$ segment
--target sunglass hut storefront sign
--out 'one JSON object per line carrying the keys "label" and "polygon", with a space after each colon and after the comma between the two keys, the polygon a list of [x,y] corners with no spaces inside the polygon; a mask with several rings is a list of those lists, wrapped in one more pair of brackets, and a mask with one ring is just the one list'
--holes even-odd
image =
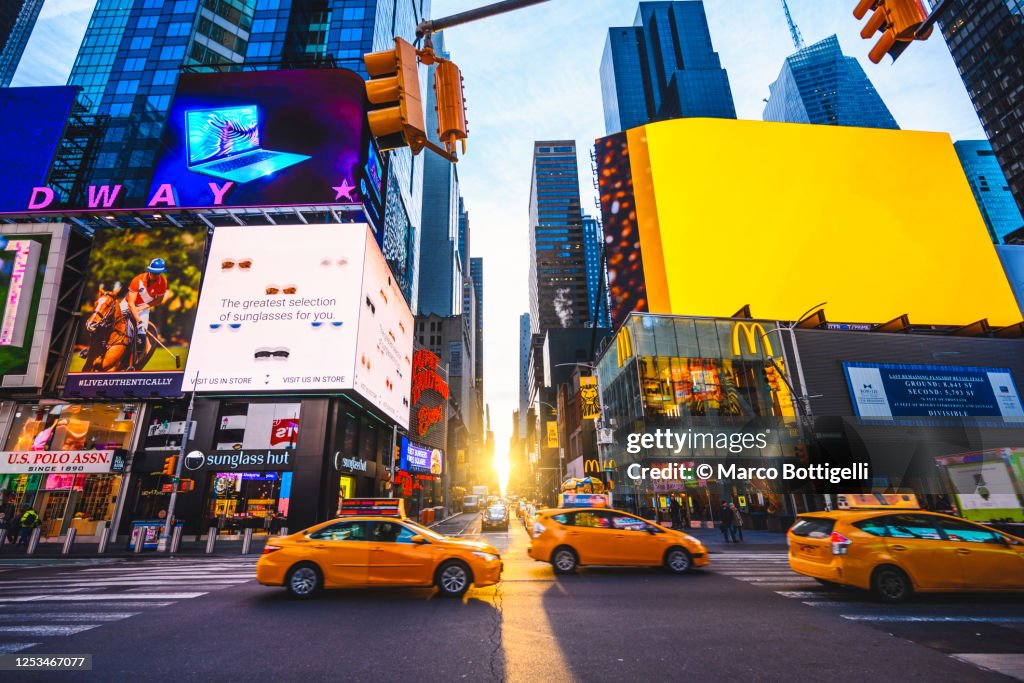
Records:
{"label": "sunglass hut storefront sign", "polygon": [[256,452],[239,451],[227,453],[204,453],[200,451],[190,452],[186,457],[184,463],[185,471],[196,471],[208,469],[215,469],[219,471],[266,471],[291,469],[293,452],[289,451],[279,451],[267,450]]}

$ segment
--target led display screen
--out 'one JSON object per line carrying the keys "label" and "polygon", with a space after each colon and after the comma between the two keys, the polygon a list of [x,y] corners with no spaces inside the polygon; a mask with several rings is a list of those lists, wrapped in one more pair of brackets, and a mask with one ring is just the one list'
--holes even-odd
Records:
{"label": "led display screen", "polygon": [[0,212],[25,210],[35,188],[44,186],[57,151],[76,97],[77,88],[68,86],[54,87],[6,88],[0,89],[0,151]]}

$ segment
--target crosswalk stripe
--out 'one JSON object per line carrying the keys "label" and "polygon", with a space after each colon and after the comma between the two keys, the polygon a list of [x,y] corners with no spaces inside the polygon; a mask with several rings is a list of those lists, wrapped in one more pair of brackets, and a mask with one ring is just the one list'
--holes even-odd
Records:
{"label": "crosswalk stripe", "polygon": [[96,628],[100,624],[68,625],[55,625],[9,626],[0,626],[0,633],[6,633],[36,637],[68,636],[72,635]]}
{"label": "crosswalk stripe", "polygon": [[11,654],[39,645],[39,643],[18,643],[14,642],[6,643],[0,642],[0,654]]}
{"label": "crosswalk stripe", "polygon": [[934,615],[904,615],[870,614],[863,615],[851,614],[841,614],[844,619],[853,621],[929,623],[1024,623],[1024,617],[995,615],[989,616],[956,616]]}
{"label": "crosswalk stripe", "polygon": [[86,601],[128,599],[137,600],[166,600],[189,599],[208,594],[205,592],[182,592],[180,593],[120,593],[98,594],[75,594],[66,596],[60,595],[37,594],[10,598],[0,598],[0,602],[27,602],[60,601]]}
{"label": "crosswalk stripe", "polygon": [[141,614],[141,612],[114,612],[92,611],[90,612],[40,612],[4,613],[2,618],[5,623],[24,621],[32,621],[32,622],[53,620],[69,622],[94,621],[117,621]]}
{"label": "crosswalk stripe", "polygon": [[[104,610],[119,610],[160,607],[176,604],[174,601],[142,601],[126,600],[123,602],[95,602],[89,606],[91,609]],[[0,603],[0,618],[4,618],[12,611],[22,610],[34,603],[22,601],[8,604]],[[128,596],[132,598],[139,596]]]}
{"label": "crosswalk stripe", "polygon": [[824,592],[810,591],[802,591],[798,590],[796,591],[774,591],[779,595],[789,598],[807,598],[814,599],[819,597],[824,598],[830,597],[830,594]]}
{"label": "crosswalk stripe", "polygon": [[1016,653],[1002,653],[982,654],[964,653],[962,654],[950,654],[953,658],[985,669],[1003,674],[1009,677],[1024,680],[1024,654]]}

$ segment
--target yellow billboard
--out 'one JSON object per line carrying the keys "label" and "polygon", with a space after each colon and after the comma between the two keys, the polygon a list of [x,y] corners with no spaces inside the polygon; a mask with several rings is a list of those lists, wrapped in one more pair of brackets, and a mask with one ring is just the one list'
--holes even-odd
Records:
{"label": "yellow billboard", "polygon": [[[883,323],[907,313],[913,324],[962,326],[984,319],[997,326],[1012,325],[1022,317],[948,134],[714,119],[683,119],[653,124],[627,131],[647,311],[692,316],[730,317],[747,304],[756,319],[792,320],[816,303],[827,302],[825,313],[829,321]],[[598,144],[611,150],[610,137]]]}

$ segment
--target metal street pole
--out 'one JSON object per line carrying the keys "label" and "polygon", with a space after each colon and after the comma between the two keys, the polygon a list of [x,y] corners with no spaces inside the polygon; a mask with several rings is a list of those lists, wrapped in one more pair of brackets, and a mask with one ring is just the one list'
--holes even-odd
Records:
{"label": "metal street pole", "polygon": [[397,433],[398,427],[396,423],[393,428],[391,447],[390,483],[389,494],[388,498],[394,498],[395,484],[395,476],[396,472],[395,463],[395,450],[397,446]]}
{"label": "metal street pole", "polygon": [[191,426],[196,390],[198,384],[199,372],[197,372],[186,414],[184,428],[173,480],[173,486],[168,506],[164,530],[158,541],[157,552],[163,552],[167,550],[173,522],[177,497]]}
{"label": "metal street pole", "polygon": [[433,20],[425,19],[418,25],[416,32],[417,38],[426,37],[435,32],[440,32],[446,29],[535,5],[540,4],[549,0],[504,0],[486,6],[466,11],[438,19]]}

